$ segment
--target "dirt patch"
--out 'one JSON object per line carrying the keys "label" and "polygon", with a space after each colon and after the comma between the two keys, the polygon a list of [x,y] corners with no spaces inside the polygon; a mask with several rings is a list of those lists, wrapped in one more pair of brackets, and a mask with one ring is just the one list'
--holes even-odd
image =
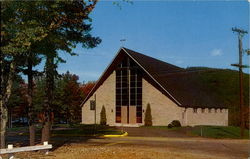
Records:
{"label": "dirt patch", "polygon": [[228,159],[228,156],[222,157],[204,154],[193,152],[186,152],[179,149],[168,148],[166,147],[159,148],[159,147],[131,145],[119,145],[121,143],[113,144],[109,143],[101,146],[92,145],[74,144],[65,145],[52,152],[49,153],[49,155],[44,155],[44,153],[39,152],[19,153],[15,156],[20,159],[32,158],[49,159],[80,159],[84,158],[89,159],[122,159],[120,158],[129,159],[215,159],[213,158],[220,159]]}

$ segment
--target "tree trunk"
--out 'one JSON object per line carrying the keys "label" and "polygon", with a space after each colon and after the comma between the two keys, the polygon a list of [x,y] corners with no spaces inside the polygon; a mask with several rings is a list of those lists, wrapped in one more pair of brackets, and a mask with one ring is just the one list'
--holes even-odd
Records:
{"label": "tree trunk", "polygon": [[12,108],[10,106],[8,109],[8,128],[12,128]]}
{"label": "tree trunk", "polygon": [[6,144],[1,142],[5,140],[4,135],[2,137],[2,131],[4,127],[3,126],[2,122],[3,102],[3,80],[4,82],[3,77],[3,57],[1,49],[0,52],[0,149],[4,147],[1,146]]}
{"label": "tree trunk", "polygon": [[32,63],[32,59],[33,58],[29,57],[28,62],[28,68],[27,72],[28,78],[28,116],[29,122],[28,120],[29,126],[29,131],[30,139],[29,137],[30,142],[30,146],[36,145],[35,144],[35,133],[34,120],[34,116],[33,99],[33,76]]}
{"label": "tree trunk", "polygon": [[0,140],[1,145],[0,146],[1,148],[5,148],[5,136],[6,130],[7,118],[8,112],[6,108],[2,107],[1,112],[1,124],[0,128],[1,132],[0,134],[0,138],[1,142]]}
{"label": "tree trunk", "polygon": [[[5,79],[3,73],[3,69],[1,68],[1,78],[0,85],[1,83],[1,87],[0,110],[0,124],[1,122],[0,129],[0,146],[1,148],[5,148],[5,139],[6,127],[8,119],[8,114],[7,103],[11,94],[11,90],[13,83],[13,78],[15,71],[15,63],[14,61],[10,63],[10,64],[7,81],[5,85],[3,79]],[[2,67],[2,58],[1,60],[1,65]]]}
{"label": "tree trunk", "polygon": [[46,94],[44,106],[44,120],[42,134],[42,142],[47,141],[49,142],[50,140],[51,121],[52,104],[53,98],[54,83],[55,69],[54,58],[53,54],[50,54],[48,55],[47,56],[45,69],[46,75],[46,89],[45,87]]}
{"label": "tree trunk", "polygon": [[50,139],[50,135],[51,136],[50,132],[51,128],[51,123],[52,122],[48,121],[44,123],[43,129],[42,132],[43,130],[42,139],[42,144],[44,141],[48,141],[49,143]]}

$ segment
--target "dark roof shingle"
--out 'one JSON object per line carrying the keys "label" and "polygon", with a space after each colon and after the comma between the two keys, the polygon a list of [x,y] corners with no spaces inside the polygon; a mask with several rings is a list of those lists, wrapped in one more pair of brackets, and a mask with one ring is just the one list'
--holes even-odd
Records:
{"label": "dark roof shingle", "polygon": [[214,98],[203,89],[206,89],[199,85],[198,77],[199,71],[190,71],[165,62],[159,60],[142,54],[126,48],[124,48],[128,54],[142,66],[159,84],[179,102],[181,107],[214,108],[226,108],[223,103],[223,102],[219,100]]}

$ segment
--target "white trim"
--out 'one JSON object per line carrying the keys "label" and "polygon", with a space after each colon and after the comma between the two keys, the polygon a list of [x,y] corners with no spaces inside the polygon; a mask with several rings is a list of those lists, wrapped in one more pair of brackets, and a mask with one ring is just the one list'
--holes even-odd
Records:
{"label": "white trim", "polygon": [[165,88],[160,85],[160,83],[156,82],[158,81],[154,79],[147,70],[140,65],[137,61],[138,60],[136,60],[123,48],[122,48],[127,54],[127,55],[133,59],[147,74],[162,88],[165,92],[169,95],[181,106],[181,104],[168,92]]}

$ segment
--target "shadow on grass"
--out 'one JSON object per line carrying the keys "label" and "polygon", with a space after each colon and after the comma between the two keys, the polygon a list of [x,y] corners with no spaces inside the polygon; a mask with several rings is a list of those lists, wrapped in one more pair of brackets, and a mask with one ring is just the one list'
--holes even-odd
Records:
{"label": "shadow on grass", "polygon": [[81,143],[85,143],[89,140],[92,139],[101,139],[101,137],[66,137],[68,138],[62,137],[53,137],[51,140],[51,144],[53,145],[53,149],[52,147],[51,151],[54,151],[61,147],[65,145],[77,144]]}
{"label": "shadow on grass", "polygon": [[[100,136],[109,134],[113,135],[114,134],[116,135],[124,133],[122,131],[117,129],[114,127],[99,125],[83,125],[79,124],[71,125],[67,125],[63,124],[65,125],[57,125],[53,126],[51,133],[52,133],[50,142],[53,146],[52,152],[53,151],[64,145],[76,143],[85,143],[90,139],[101,139],[104,138]],[[29,144],[29,135],[28,128],[26,127],[20,127],[22,128],[17,128],[9,129],[7,133],[6,143],[8,144],[12,144],[15,146],[13,147],[28,146]],[[35,144],[41,144],[41,128],[37,128],[36,131],[36,140]]]}

